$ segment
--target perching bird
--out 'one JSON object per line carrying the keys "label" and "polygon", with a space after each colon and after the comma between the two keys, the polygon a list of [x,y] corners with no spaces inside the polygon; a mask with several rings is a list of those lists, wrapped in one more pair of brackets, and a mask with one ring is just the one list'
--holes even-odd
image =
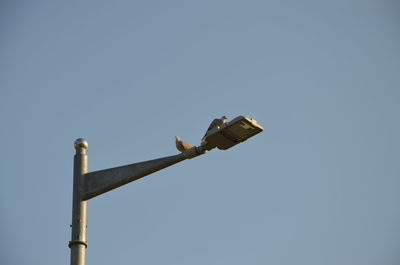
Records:
{"label": "perching bird", "polygon": [[220,129],[218,128],[220,127],[227,122],[227,118],[226,116],[222,116],[222,117],[218,119],[219,118],[214,119],[209,126],[206,133],[205,134],[201,140],[202,142],[206,139],[205,138],[211,129],[216,128]]}
{"label": "perching bird", "polygon": [[175,139],[176,147],[180,152],[184,152],[184,151],[189,149],[192,148],[192,145],[191,145],[187,142],[181,140],[179,136],[175,136]]}

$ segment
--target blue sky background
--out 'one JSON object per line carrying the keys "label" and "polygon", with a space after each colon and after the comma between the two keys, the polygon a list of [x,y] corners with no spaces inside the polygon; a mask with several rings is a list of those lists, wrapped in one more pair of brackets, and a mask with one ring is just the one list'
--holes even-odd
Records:
{"label": "blue sky background", "polygon": [[395,265],[400,263],[400,164],[400,106],[400,3],[394,0],[370,1],[174,1],[3,1],[0,5],[0,113],[1,120],[0,183],[0,263],[6,265],[39,264],[43,265],[68,264],[71,214],[73,141],[81,136],[88,139],[89,171],[97,170],[176,154],[173,136],[178,135],[193,144],[198,144],[210,121],[216,117],[245,115],[255,119],[266,128],[263,133],[227,151],[214,150],[201,157],[186,161],[88,201],[88,235],[87,264],[107,264],[240,265],[244,264],[305,265]]}

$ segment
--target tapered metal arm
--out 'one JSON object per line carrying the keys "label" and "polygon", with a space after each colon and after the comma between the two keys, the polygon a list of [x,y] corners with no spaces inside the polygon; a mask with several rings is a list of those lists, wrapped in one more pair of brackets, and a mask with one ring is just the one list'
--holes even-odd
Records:
{"label": "tapered metal arm", "polygon": [[153,160],[146,161],[128,165],[107,169],[88,173],[84,175],[84,189],[82,194],[82,200],[87,200],[111,190],[138,179],[184,160],[188,158],[183,154],[179,154],[177,155],[171,156]]}
{"label": "tapered metal arm", "polygon": [[84,183],[82,193],[82,200],[87,200],[128,183],[175,164],[184,160],[192,158],[202,154],[207,150],[198,147],[194,147],[180,154],[172,156],[146,161],[123,166],[98,171],[90,172],[83,175]]}

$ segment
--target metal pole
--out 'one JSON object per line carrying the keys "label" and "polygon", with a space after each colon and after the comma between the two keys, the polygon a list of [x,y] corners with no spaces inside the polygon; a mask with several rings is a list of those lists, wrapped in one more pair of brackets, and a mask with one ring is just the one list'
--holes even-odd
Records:
{"label": "metal pole", "polygon": [[70,265],[85,265],[85,252],[87,247],[86,234],[87,225],[86,224],[86,211],[87,201],[82,201],[82,193],[84,181],[83,177],[86,172],[87,174],[87,158],[86,151],[88,144],[85,139],[80,138],[75,141],[74,145],[76,150],[74,158],[73,187],[72,221],[71,228],[72,226],[71,236],[71,240],[68,245],[71,250],[71,254]]}

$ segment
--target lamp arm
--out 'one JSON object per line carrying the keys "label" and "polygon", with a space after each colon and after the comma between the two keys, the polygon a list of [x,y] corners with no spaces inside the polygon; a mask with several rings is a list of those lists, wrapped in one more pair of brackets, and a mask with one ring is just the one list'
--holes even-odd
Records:
{"label": "lamp arm", "polygon": [[180,154],[161,158],[113,168],[96,171],[87,173],[83,175],[84,183],[81,193],[81,200],[88,200],[109,191],[136,180],[187,159],[190,159],[203,154],[207,151],[202,146],[189,149]]}

